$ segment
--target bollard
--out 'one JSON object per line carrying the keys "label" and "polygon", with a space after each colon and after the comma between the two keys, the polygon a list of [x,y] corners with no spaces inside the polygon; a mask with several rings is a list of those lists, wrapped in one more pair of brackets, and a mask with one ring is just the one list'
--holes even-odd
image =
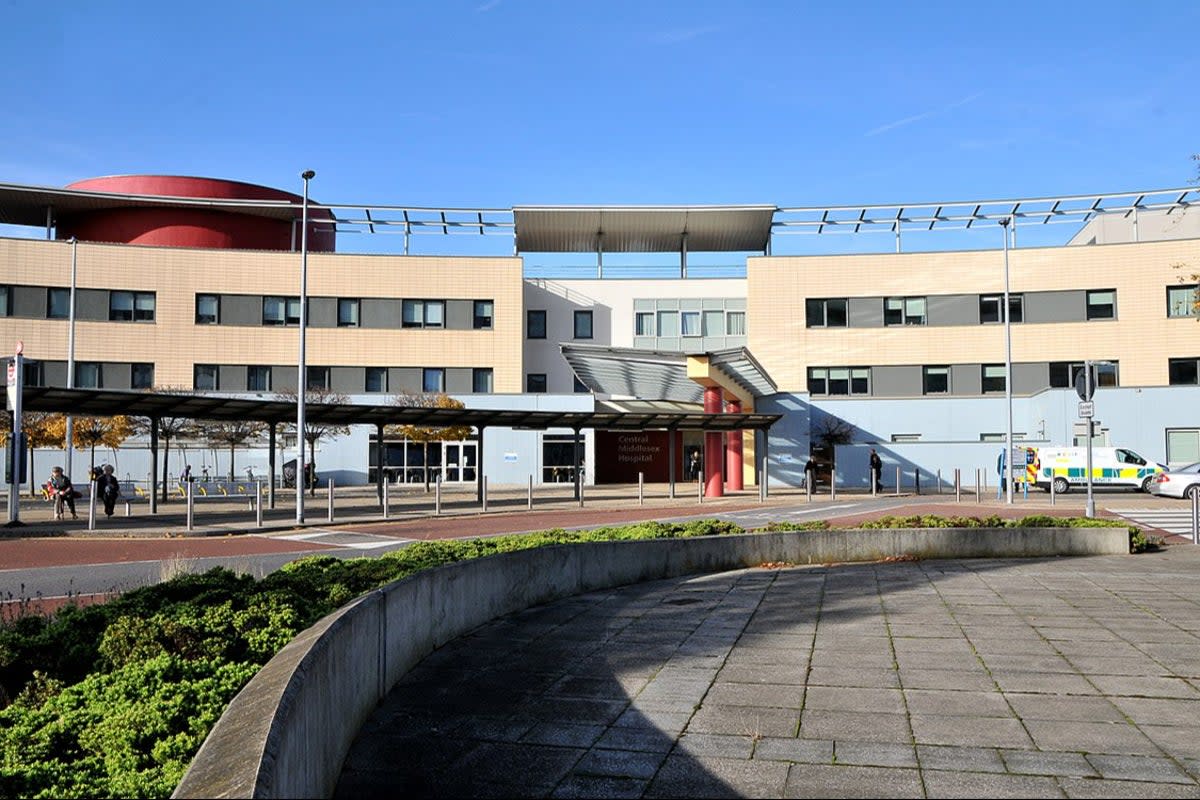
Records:
{"label": "bollard", "polygon": [[582,474],[578,478],[579,493],[578,506],[582,509],[584,505],[585,485]]}
{"label": "bollard", "polygon": [[124,503],[125,507],[125,516],[128,517],[132,516],[132,501],[129,499],[125,499]]}
{"label": "bollard", "polygon": [[190,531],[194,530],[194,502],[193,483],[189,481],[186,484],[186,530]]}
{"label": "bollard", "polygon": [[528,477],[527,509],[528,510],[532,510],[533,506],[533,477],[531,473]]}
{"label": "bollard", "polygon": [[96,519],[96,484],[93,480],[89,489],[88,512],[88,530],[94,530]]}
{"label": "bollard", "polygon": [[435,516],[440,516],[441,512],[441,487],[440,474],[435,480]]}
{"label": "bollard", "polygon": [[698,494],[698,503],[702,504],[703,502],[704,485],[703,484],[703,476],[699,474],[697,478]]}
{"label": "bollard", "polygon": [[914,480],[915,494],[919,496],[920,494],[920,473],[919,468],[914,468]]}
{"label": "bollard", "polygon": [[895,494],[897,497],[900,495],[901,487],[901,467],[897,466],[895,470],[895,474],[896,486]]}
{"label": "bollard", "polygon": [[382,515],[385,520],[389,518],[389,482],[385,477],[382,486],[383,490],[382,501]]}
{"label": "bollard", "polygon": [[333,478],[329,478],[327,483],[328,503],[327,518],[329,522],[333,522],[335,518],[335,483]]}
{"label": "bollard", "polygon": [[876,470],[872,468],[869,471],[869,478],[871,493],[871,497],[876,497],[879,483],[880,483],[881,474],[881,470]]}
{"label": "bollard", "polygon": [[639,506],[644,505],[644,473],[639,470],[638,477],[638,498]]}
{"label": "bollard", "polygon": [[959,468],[955,468],[954,475],[955,492],[956,502],[961,502],[961,476]]}
{"label": "bollard", "polygon": [[815,475],[815,471],[806,471],[805,487],[806,493],[806,502],[811,503],[812,499],[813,482],[812,479]]}
{"label": "bollard", "polygon": [[481,497],[482,501],[482,512],[488,512],[488,495],[487,476],[482,476],[482,493]]}
{"label": "bollard", "polygon": [[977,504],[981,502],[980,473],[979,468],[976,468],[975,473],[975,488],[976,502]]}
{"label": "bollard", "polygon": [[263,488],[262,481],[258,480],[255,484],[255,495],[256,527],[263,528]]}
{"label": "bollard", "polygon": [[936,493],[939,497],[942,492],[942,486],[941,471],[942,470],[938,469],[936,475]]}
{"label": "bollard", "polygon": [[1192,509],[1192,534],[1193,544],[1200,544],[1200,492],[1191,491]]}
{"label": "bollard", "polygon": [[1055,484],[1053,480],[1051,480],[1050,485],[1050,498],[1051,506],[1055,506],[1056,498]]}
{"label": "bollard", "polygon": [[831,501],[836,499],[836,466],[831,467],[831,476],[830,491]]}

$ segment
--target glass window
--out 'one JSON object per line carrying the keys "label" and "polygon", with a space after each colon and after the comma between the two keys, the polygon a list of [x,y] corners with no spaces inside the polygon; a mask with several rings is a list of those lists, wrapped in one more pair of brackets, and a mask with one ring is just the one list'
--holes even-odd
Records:
{"label": "glass window", "polygon": [[306,384],[307,390],[328,390],[330,387],[330,369],[326,366],[306,366],[305,372],[307,377]]}
{"label": "glass window", "polygon": [[884,325],[927,325],[926,310],[926,297],[893,297],[884,299]]}
{"label": "glass window", "polygon": [[339,298],[337,309],[337,325],[340,327],[356,327],[360,326],[360,301],[356,299]]}
{"label": "glass window", "polygon": [[134,296],[132,292],[122,291],[112,291],[109,296],[110,302],[109,321],[133,321],[134,315]]}
{"label": "glass window", "polygon": [[573,376],[573,393],[588,393],[590,390],[587,385],[582,382],[577,376]]}
{"label": "glass window", "polygon": [[407,328],[414,328],[421,327],[423,318],[423,305],[422,301],[414,300],[402,300],[402,327]]}
{"label": "glass window", "polygon": [[95,362],[76,362],[75,367],[75,379],[74,384],[76,388],[85,388],[96,389],[103,388],[102,373],[102,364]]}
{"label": "glass window", "polygon": [[154,365],[151,363],[133,363],[131,366],[131,388],[136,389],[149,389],[153,387],[154,383]]}
{"label": "glass window", "polygon": [[299,325],[299,298],[289,298],[278,296],[265,296],[263,300],[262,324],[274,326],[293,325]]}
{"label": "glass window", "polygon": [[438,300],[428,300],[424,302],[424,327],[431,328],[440,328],[444,327],[444,301]]}
{"label": "glass window", "polygon": [[870,368],[853,368],[851,371],[851,394],[859,395],[870,394]]}
{"label": "glass window", "polygon": [[826,300],[826,323],[827,327],[845,327],[847,324],[847,299],[843,298]]}
{"label": "glass window", "polygon": [[884,302],[884,325],[900,325],[903,321],[903,298],[886,298]]}
{"label": "glass window", "polygon": [[655,335],[654,330],[654,316],[653,312],[635,312],[635,336],[641,336],[650,337]]}
{"label": "glass window", "polygon": [[949,366],[928,366],[923,368],[923,390],[925,394],[945,394],[950,392],[949,370]]}
{"label": "glass window", "polygon": [[1200,288],[1195,284],[1183,286],[1173,287],[1167,287],[1167,317],[1188,317],[1200,315]]}
{"label": "glass window", "polygon": [[[1081,362],[1051,362],[1049,366],[1050,388],[1073,388],[1076,376],[1083,370],[1084,364]],[[1118,377],[1119,361],[1108,361],[1099,363],[1095,362],[1098,386],[1102,387],[1119,385]]]}
{"label": "glass window", "polygon": [[849,395],[850,391],[850,370],[847,368],[831,368],[828,372],[828,392],[831,396],[836,395]]}
{"label": "glass window", "polygon": [[999,392],[1005,392],[1006,388],[1005,371],[1005,365],[1002,364],[998,365],[983,365],[981,379],[982,390],[984,393]]}
{"label": "glass window", "polygon": [[1167,441],[1167,461],[1170,466],[1193,464],[1191,463],[1200,462],[1200,429],[1170,429],[1166,431]]}
{"label": "glass window", "polygon": [[0,286],[0,317],[6,317],[11,316],[11,287],[7,286]]}
{"label": "glass window", "polygon": [[247,369],[247,390],[254,391],[268,392],[272,390],[271,367],[267,366],[249,366]]}
{"label": "glass window", "polygon": [[493,318],[494,304],[492,300],[475,300],[473,306],[473,329],[491,329],[493,326]]}
{"label": "glass window", "polygon": [[818,298],[806,300],[806,327],[845,327],[847,323],[847,308],[848,302],[846,298],[823,299]]}
{"label": "glass window", "polygon": [[701,335],[701,315],[699,311],[684,311],[680,313],[681,332],[683,336],[690,337],[697,337]]}
{"label": "glass window", "polygon": [[1086,316],[1087,320],[1100,319],[1115,319],[1115,290],[1109,289],[1107,290],[1091,290],[1087,292],[1087,312]]}
{"label": "glass window", "polygon": [[526,389],[527,393],[545,393],[548,391],[547,384],[547,375],[543,373],[528,373],[526,381]]}
{"label": "glass window", "polygon": [[445,387],[445,370],[441,368],[425,368],[423,371],[423,391],[430,393],[439,393],[444,391]]}
{"label": "glass window", "polygon": [[51,288],[48,290],[47,305],[47,317],[53,319],[67,319],[70,314],[70,289]]}
{"label": "glass window", "polygon": [[726,314],[726,335],[733,336],[742,336],[746,335],[746,317],[744,311],[728,311]]}
{"label": "glass window", "polygon": [[220,318],[220,305],[219,296],[214,294],[198,294],[196,297],[196,315],[195,320],[196,324],[219,324]]}
{"label": "glass window", "polygon": [[574,339],[589,339],[593,338],[593,312],[589,310],[576,310],[574,313]]}
{"label": "glass window", "polygon": [[[1003,294],[980,295],[980,323],[1002,323],[1001,310],[1003,303]],[[1018,323],[1023,321],[1023,295],[1009,293],[1009,318],[1011,323]]]}
{"label": "glass window", "polygon": [[156,297],[154,293],[146,292],[137,292],[134,297],[134,320],[140,322],[153,322],[155,318]]}
{"label": "glass window", "polygon": [[843,396],[852,395],[869,395],[871,391],[871,372],[869,367],[840,367],[830,368],[823,367],[819,368],[810,368],[808,372],[808,385],[809,393],[815,395]]}
{"label": "glass window", "polygon": [[387,368],[381,367],[367,367],[365,373],[365,391],[371,393],[384,393],[388,391],[388,372]]}
{"label": "glass window", "polygon": [[402,328],[444,328],[444,300],[402,300]]}
{"label": "glass window", "polygon": [[44,362],[38,361],[26,361],[24,368],[24,386],[41,387],[46,385],[45,378]]}
{"label": "glass window", "polygon": [[905,306],[904,311],[905,317],[904,321],[906,325],[922,325],[926,324],[926,298],[922,297],[915,297],[913,298],[905,298]]}
{"label": "glass window", "polygon": [[725,331],[725,312],[720,310],[707,310],[703,312],[703,336],[723,336]]}
{"label": "glass window", "polygon": [[1198,380],[1200,359],[1192,358],[1184,359],[1169,359],[1169,385],[1198,385]]}
{"label": "glass window", "polygon": [[194,389],[200,391],[215,391],[219,389],[219,373],[217,365],[201,364],[194,365]]}
{"label": "glass window", "polygon": [[828,370],[823,368],[810,368],[808,372],[808,390],[811,395],[824,395],[828,393]]}
{"label": "glass window", "polygon": [[547,338],[547,312],[544,310],[529,310],[527,313],[527,339],[543,339]]}
{"label": "glass window", "polygon": [[659,311],[657,314],[658,337],[675,337],[679,336],[679,315],[677,311]]}
{"label": "glass window", "polygon": [[493,370],[489,368],[474,368],[472,374],[472,391],[475,393],[489,393],[493,392],[493,383],[494,381]]}

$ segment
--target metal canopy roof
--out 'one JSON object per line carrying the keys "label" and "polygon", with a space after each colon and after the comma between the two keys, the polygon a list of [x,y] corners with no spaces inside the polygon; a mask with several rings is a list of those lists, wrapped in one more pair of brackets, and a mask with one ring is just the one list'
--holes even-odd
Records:
{"label": "metal canopy roof", "polygon": [[[575,344],[562,344],[561,352],[581,382],[591,390],[602,394],[626,396],[647,400],[659,400],[699,404],[703,399],[703,387],[687,376],[687,353]],[[710,365],[717,368],[752,397],[774,394],[778,388],[745,347],[707,353]]]}
{"label": "metal canopy roof", "polygon": [[521,252],[682,252],[766,251],[768,243],[775,206],[736,206],[732,207],[678,206],[585,207],[551,206],[547,207],[515,207],[513,211],[516,228],[516,251]]}
{"label": "metal canopy roof", "polygon": [[[622,412],[567,412],[515,410],[420,408],[389,405],[324,404],[308,402],[306,406],[306,425],[348,425],[361,424],[412,425],[437,428],[450,426],[548,428],[619,430],[673,429],[678,430],[718,430],[767,429],[782,416],[777,414],[729,414],[713,415],[672,411]],[[170,417],[228,421],[248,420],[269,423],[296,423],[296,406],[294,402],[196,394],[33,387],[25,387],[23,394],[23,408],[28,411],[43,411],[98,416],[122,415],[165,418]]]}

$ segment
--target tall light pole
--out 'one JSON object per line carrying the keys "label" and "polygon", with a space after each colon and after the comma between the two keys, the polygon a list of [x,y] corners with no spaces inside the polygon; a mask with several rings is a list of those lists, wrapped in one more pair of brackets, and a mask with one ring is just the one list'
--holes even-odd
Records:
{"label": "tall light pole", "polygon": [[[77,281],[77,238],[73,236],[69,239],[71,246],[71,271],[70,276],[68,345],[67,364],[67,389],[74,389],[75,348],[76,285]],[[72,472],[73,438],[73,416],[68,414],[66,418],[65,441],[65,463],[66,475],[70,476]]]}
{"label": "tall light pole", "polygon": [[1005,394],[1007,411],[1005,468],[1008,474],[1004,476],[1006,487],[1006,503],[1011,505],[1013,501],[1013,475],[1015,464],[1010,463],[1013,459],[1012,347],[1011,343],[1010,288],[1008,244],[1009,224],[1014,220],[1010,217],[999,221],[1002,228],[1004,243],[1004,279],[1003,314],[1005,337]]}
{"label": "tall light pole", "polygon": [[296,522],[300,524],[304,523],[304,505],[305,477],[304,450],[306,371],[307,257],[309,182],[316,175],[314,170],[305,170],[300,176],[303,180],[303,196],[302,215],[299,329],[299,363],[297,395],[297,443],[298,453],[295,479],[296,501]]}

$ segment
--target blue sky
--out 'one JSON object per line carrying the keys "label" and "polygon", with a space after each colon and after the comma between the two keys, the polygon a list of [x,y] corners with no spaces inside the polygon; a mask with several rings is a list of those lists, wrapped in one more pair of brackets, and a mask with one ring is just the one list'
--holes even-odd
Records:
{"label": "blue sky", "polygon": [[311,195],[323,202],[485,207],[532,204],[763,203],[791,206],[1084,194],[1186,185],[1197,173],[1189,156],[1200,150],[1196,47],[1200,4],[1161,2],[860,3],[483,0],[432,2],[112,2],[0,0],[0,59],[6,86],[0,110],[0,182],[58,185],[103,174],[158,173],[222,177],[300,191],[299,171],[316,169]]}

